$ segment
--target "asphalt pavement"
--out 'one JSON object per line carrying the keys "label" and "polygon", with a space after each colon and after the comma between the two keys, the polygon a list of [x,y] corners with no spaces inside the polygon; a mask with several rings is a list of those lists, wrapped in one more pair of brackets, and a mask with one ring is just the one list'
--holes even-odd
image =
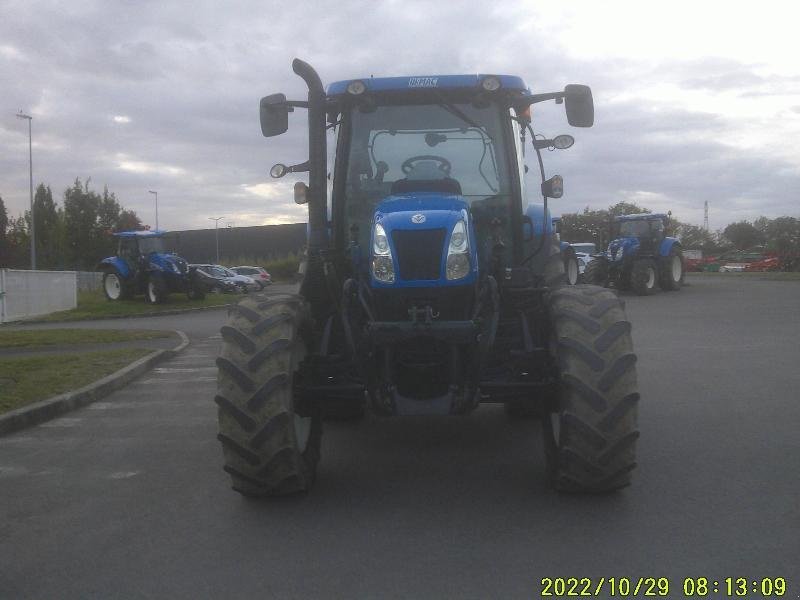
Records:
{"label": "asphalt pavement", "polygon": [[[787,578],[787,599],[800,596],[800,401],[800,282],[742,280],[735,276],[691,277],[684,290],[642,298],[625,294],[633,330],[641,392],[639,462],[632,487],[610,496],[567,496],[550,491],[545,482],[539,423],[509,422],[500,407],[488,406],[467,417],[382,419],[371,416],[357,424],[326,423],[317,485],[309,495],[266,502],[249,502],[230,490],[216,436],[214,360],[226,311],[211,311],[168,317],[109,321],[93,326],[151,328],[183,329],[193,341],[186,351],[105,400],[38,427],[0,438],[0,598],[539,598],[544,577],[609,578],[669,577],[671,598],[681,598],[684,577]],[[595,597],[610,597],[607,586]]]}

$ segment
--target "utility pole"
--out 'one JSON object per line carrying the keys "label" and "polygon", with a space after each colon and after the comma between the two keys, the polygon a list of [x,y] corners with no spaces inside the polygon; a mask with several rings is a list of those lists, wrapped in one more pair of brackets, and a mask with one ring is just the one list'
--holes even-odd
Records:
{"label": "utility pole", "polygon": [[708,233],[709,229],[709,218],[708,205],[708,201],[705,201],[704,206],[704,228]]}
{"label": "utility pole", "polygon": [[218,225],[218,221],[226,218],[223,216],[219,217],[212,217],[208,219],[215,221],[215,228],[216,250],[216,262],[218,265],[220,260],[219,253],[219,244]]}
{"label": "utility pole", "polygon": [[32,117],[24,113],[20,110],[16,116],[23,119],[27,119],[29,124],[29,185],[30,201],[31,223],[31,241],[30,239],[31,247],[30,251],[31,255],[31,269],[36,271],[36,253],[35,230],[35,218],[33,196],[32,173]]}
{"label": "utility pole", "polygon": [[159,231],[158,218],[158,192],[156,191],[149,190],[149,193],[155,195],[155,229]]}

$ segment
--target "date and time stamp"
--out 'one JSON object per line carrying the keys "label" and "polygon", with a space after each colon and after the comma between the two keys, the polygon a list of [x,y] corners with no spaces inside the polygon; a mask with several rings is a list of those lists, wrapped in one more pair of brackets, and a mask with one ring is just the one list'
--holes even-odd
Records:
{"label": "date and time stamp", "polygon": [[713,578],[705,577],[687,577],[680,579],[673,579],[665,577],[603,577],[599,578],[577,577],[541,577],[539,593],[541,598],[585,598],[600,597],[623,598],[674,598],[697,599],[752,598],[796,598],[790,595],[786,578],[782,577],[766,577],[758,578],[736,577]]}

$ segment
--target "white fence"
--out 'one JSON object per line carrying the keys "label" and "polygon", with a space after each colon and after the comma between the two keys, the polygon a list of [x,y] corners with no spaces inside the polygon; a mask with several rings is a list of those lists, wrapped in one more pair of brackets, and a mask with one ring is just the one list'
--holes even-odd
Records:
{"label": "white fence", "polygon": [[77,277],[75,271],[31,271],[0,269],[0,322],[9,322],[77,307]]}

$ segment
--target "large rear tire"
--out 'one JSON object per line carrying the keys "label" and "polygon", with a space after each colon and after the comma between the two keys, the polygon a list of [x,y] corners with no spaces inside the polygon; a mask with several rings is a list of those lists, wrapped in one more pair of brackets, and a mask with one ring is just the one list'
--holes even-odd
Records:
{"label": "large rear tire", "polygon": [[656,283],[658,279],[658,273],[655,261],[651,259],[637,259],[634,263],[631,273],[631,286],[634,292],[639,295],[650,295],[656,292]]}
{"label": "large rear tire", "polygon": [[558,363],[559,375],[559,391],[555,405],[544,419],[544,438],[548,467],[554,486],[559,490],[577,492],[605,492],[629,485],[635,463],[635,446],[639,433],[637,429],[637,407],[639,398],[631,336],[631,326],[625,315],[622,303],[612,291],[589,285],[579,285],[569,288],[562,288],[550,296],[550,310],[554,334],[551,338],[551,346]]}
{"label": "large rear tire", "polygon": [[668,256],[663,259],[661,265],[661,274],[660,283],[662,288],[666,291],[676,291],[680,289],[684,279],[684,262],[682,250],[673,246]]}
{"label": "large rear tire", "polygon": [[275,496],[307,491],[313,484],[320,454],[321,424],[319,414],[299,414],[300,408],[296,406],[297,372],[309,346],[308,334],[309,322],[307,306],[300,296],[284,296],[270,297],[258,294],[247,297],[232,309],[228,324],[221,329],[224,342],[222,353],[216,362],[219,368],[216,401],[218,406],[219,436],[225,461],[224,469],[231,476],[233,489],[246,496]]}
{"label": "large rear tire", "polygon": [[126,295],[125,285],[119,274],[115,272],[108,272],[103,275],[102,283],[104,294],[109,301],[116,301],[124,299]]}

